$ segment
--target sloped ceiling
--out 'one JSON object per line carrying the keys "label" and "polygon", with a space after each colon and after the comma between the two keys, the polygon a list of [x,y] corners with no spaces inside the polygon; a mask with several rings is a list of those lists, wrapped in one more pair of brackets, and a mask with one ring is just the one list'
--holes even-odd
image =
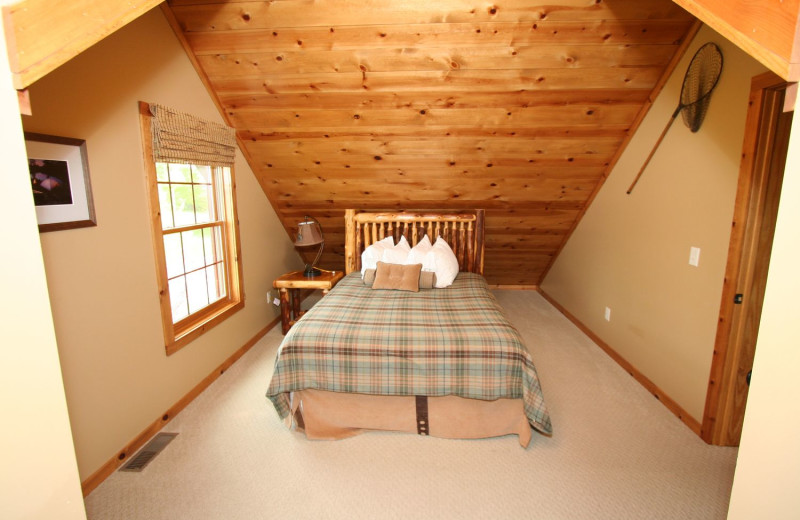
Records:
{"label": "sloped ceiling", "polygon": [[555,0],[546,4],[531,0],[371,0],[277,0],[258,2],[199,0],[169,0],[166,12],[229,123],[236,128],[244,152],[267,197],[290,234],[306,213],[320,220],[327,238],[322,267],[344,268],[344,209],[439,209],[486,208],[487,214],[486,280],[497,285],[538,285],[608,172],[695,28],[695,19],[669,0]]}

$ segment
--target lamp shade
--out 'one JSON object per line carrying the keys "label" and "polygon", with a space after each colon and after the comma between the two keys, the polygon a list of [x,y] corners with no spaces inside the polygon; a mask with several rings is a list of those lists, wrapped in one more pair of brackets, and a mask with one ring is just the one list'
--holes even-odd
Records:
{"label": "lamp shade", "polygon": [[323,242],[323,237],[321,228],[318,222],[314,220],[305,220],[298,224],[298,231],[295,243],[296,246],[308,246],[317,245]]}

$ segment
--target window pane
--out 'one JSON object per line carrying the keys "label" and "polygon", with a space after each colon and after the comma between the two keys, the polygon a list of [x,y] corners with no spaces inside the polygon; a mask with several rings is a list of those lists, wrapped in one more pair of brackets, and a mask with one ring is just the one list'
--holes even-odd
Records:
{"label": "window pane", "polygon": [[211,167],[206,165],[202,166],[192,165],[192,182],[197,183],[205,183],[209,184],[212,180],[211,175]]}
{"label": "window pane", "polygon": [[221,237],[222,235],[220,227],[216,226],[212,228],[205,228],[204,230],[203,236],[205,252],[205,262],[207,266],[223,259],[223,251],[221,245]]}
{"label": "window pane", "polygon": [[206,274],[209,298],[212,303],[226,296],[226,288],[223,264],[220,263],[216,265],[207,267],[206,270]]}
{"label": "window pane", "polygon": [[167,273],[167,278],[173,278],[184,273],[183,257],[180,236],[180,235],[176,233],[174,234],[164,235],[164,245]]}
{"label": "window pane", "polygon": [[184,260],[186,273],[206,266],[203,243],[203,229],[197,229],[190,231],[182,232]]}
{"label": "window pane", "polygon": [[205,270],[203,269],[186,275],[186,283],[188,291],[189,312],[193,313],[198,311],[205,307],[209,304]]}
{"label": "window pane", "polygon": [[160,206],[162,225],[162,229],[168,229],[174,227],[172,212],[171,197],[169,185],[160,184],[158,187]]}
{"label": "window pane", "polygon": [[160,163],[156,163],[156,167],[157,181],[160,182],[168,182],[169,178],[168,171],[168,166],[166,163],[162,163],[158,162]]}
{"label": "window pane", "polygon": [[188,183],[191,182],[191,172],[190,165],[186,164],[169,164],[169,174],[171,182],[184,182]]}
{"label": "window pane", "polygon": [[185,281],[185,277],[182,276],[169,281],[169,291],[171,303],[172,316],[173,324],[189,315]]}
{"label": "window pane", "polygon": [[194,187],[194,198],[197,223],[205,223],[214,220],[213,195],[211,185],[205,184],[196,184]]}
{"label": "window pane", "polygon": [[192,185],[172,185],[172,200],[174,212],[175,226],[180,226],[191,225],[195,223],[195,217]]}

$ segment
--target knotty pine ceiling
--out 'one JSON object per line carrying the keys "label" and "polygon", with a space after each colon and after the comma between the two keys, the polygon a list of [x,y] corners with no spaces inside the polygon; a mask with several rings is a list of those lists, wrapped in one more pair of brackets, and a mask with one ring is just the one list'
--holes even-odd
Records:
{"label": "knotty pine ceiling", "polygon": [[321,267],[344,269],[344,209],[448,209],[483,208],[487,210],[485,276],[492,285],[538,285],[606,176],[687,37],[695,30],[695,19],[669,0],[504,0],[494,3],[477,0],[286,0],[258,1],[170,0],[165,10],[230,125],[235,127],[244,152],[267,197],[290,235],[306,213],[320,220],[327,238]]}

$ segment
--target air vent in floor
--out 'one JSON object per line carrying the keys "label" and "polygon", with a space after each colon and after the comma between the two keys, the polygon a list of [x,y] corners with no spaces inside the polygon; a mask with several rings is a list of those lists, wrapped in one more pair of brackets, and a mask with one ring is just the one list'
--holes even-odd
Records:
{"label": "air vent in floor", "polygon": [[119,471],[131,471],[138,472],[143,470],[145,466],[159,454],[178,434],[176,433],[163,433],[158,434],[150,441],[131,459],[127,463],[121,467]]}

